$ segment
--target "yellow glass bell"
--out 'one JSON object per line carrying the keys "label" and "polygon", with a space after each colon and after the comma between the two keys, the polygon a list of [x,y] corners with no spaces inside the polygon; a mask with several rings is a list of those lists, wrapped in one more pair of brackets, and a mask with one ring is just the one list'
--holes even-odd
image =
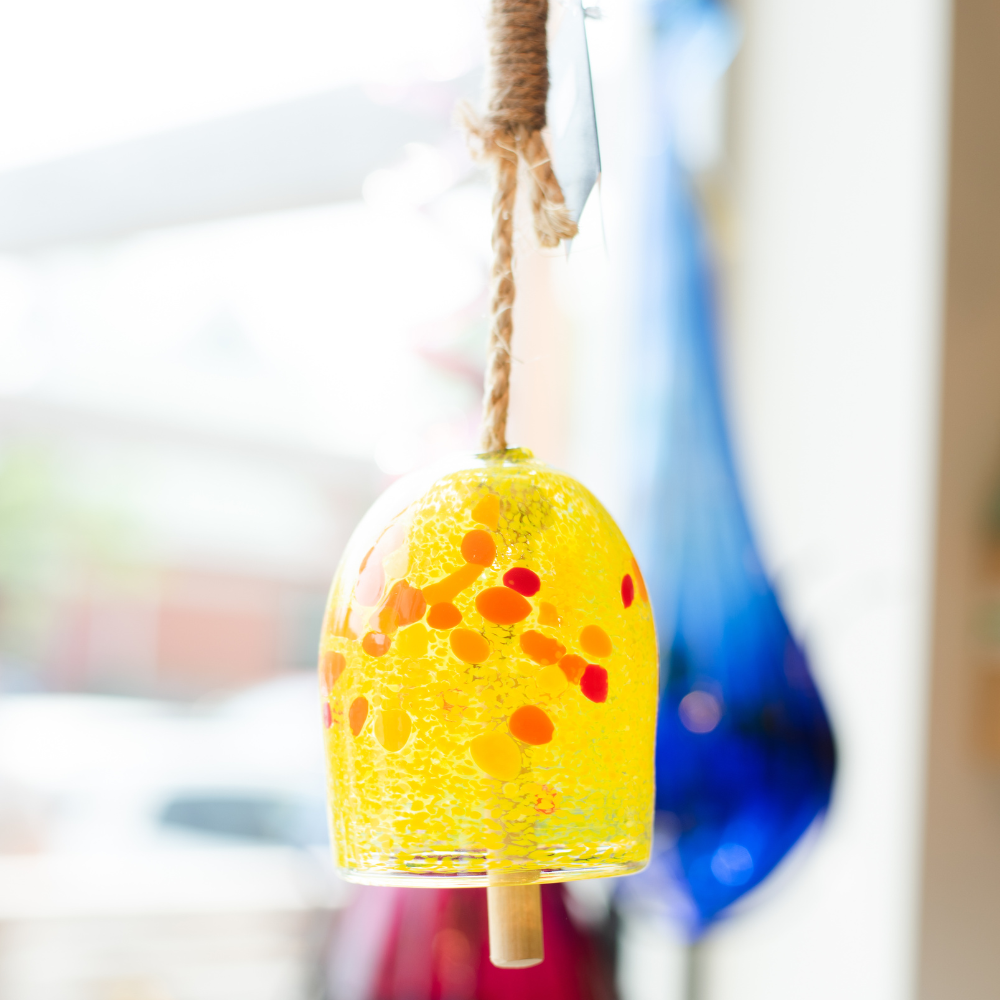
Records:
{"label": "yellow glass bell", "polygon": [[335,864],[348,880],[377,884],[473,886],[499,882],[546,882],[629,873],[645,866],[650,852],[654,786],[653,759],[657,685],[657,652],[653,620],[641,574],[621,531],[595,498],[575,480],[535,460],[529,451],[512,449],[409,476],[393,485],[375,504],[353,534],[334,579],[321,637],[320,665]]}

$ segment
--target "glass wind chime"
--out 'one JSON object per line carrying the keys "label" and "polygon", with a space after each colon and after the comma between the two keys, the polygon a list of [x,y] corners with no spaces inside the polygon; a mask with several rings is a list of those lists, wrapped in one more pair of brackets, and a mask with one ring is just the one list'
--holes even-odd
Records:
{"label": "glass wind chime", "polygon": [[[320,658],[332,837],[336,864],[347,879],[381,886],[487,886],[491,959],[499,966],[518,969],[542,962],[540,883],[629,873],[646,866],[651,845],[657,662],[653,618],[641,573],[620,530],[594,497],[576,481],[536,461],[525,450],[506,448],[505,432],[510,366],[513,219],[518,182],[527,183],[535,230],[541,245],[554,247],[577,232],[542,139],[549,86],[546,53],[547,0],[493,0],[490,10],[491,99],[484,118],[469,115],[469,129],[495,174],[490,358],[485,383],[483,453],[399,480],[370,510],[351,537],[332,586],[321,639]],[[573,10],[582,31],[580,0]]]}
{"label": "glass wind chime", "polygon": [[734,49],[734,27],[726,10],[713,0],[662,0],[651,7],[657,29],[651,80],[655,106],[648,133],[653,153],[646,196],[648,208],[644,263],[643,352],[650,391],[644,391],[644,423],[657,427],[659,459],[643,495],[643,548],[660,636],[660,702],[657,731],[656,806],[665,848],[656,858],[645,886],[664,889],[693,942],[734,903],[769,875],[830,802],[836,753],[830,725],[803,651],[791,633],[759,558],[738,487],[721,398],[716,352],[718,321],[714,303],[711,255],[692,182],[678,157],[678,138],[693,80],[723,71]]}

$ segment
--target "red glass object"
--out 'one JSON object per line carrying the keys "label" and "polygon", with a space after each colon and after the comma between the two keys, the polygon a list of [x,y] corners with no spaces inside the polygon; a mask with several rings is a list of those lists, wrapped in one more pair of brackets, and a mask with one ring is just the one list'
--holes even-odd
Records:
{"label": "red glass object", "polygon": [[539,965],[525,969],[499,969],[489,962],[486,890],[461,888],[417,889],[359,886],[351,904],[341,920],[328,965],[330,994],[360,1000],[612,1000],[615,995],[612,966],[600,942],[574,923],[566,907],[566,888],[559,883],[541,886],[543,921],[545,929],[545,958]]}

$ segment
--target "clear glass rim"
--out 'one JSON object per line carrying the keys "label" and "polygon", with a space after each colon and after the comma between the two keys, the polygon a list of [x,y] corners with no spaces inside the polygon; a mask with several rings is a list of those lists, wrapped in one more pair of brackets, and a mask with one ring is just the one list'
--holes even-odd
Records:
{"label": "clear glass rim", "polygon": [[490,885],[552,883],[631,875],[642,871],[649,864],[647,860],[597,865],[578,868],[566,868],[556,867],[533,871],[520,870],[446,873],[442,872],[380,871],[344,868],[337,869],[339,875],[348,882],[369,885],[416,888],[475,887],[485,887]]}

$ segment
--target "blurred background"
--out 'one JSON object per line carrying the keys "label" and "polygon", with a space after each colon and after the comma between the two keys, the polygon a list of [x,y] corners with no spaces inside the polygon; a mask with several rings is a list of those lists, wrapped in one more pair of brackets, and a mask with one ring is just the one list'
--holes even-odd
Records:
{"label": "blurred background", "polygon": [[[365,508],[392,479],[444,454],[475,448],[485,346],[491,193],[452,120],[455,101],[480,94],[484,37],[482,0],[253,1],[0,0],[0,996],[7,1000],[287,1000],[351,995],[336,972],[338,916],[352,895],[328,864],[314,658],[327,586],[347,537]],[[733,49],[692,88],[676,142],[709,224],[719,283],[722,375],[736,458],[763,561],[810,661],[838,735],[841,770],[827,822],[698,947],[703,1000],[1000,997],[1000,556],[1000,120],[1000,16],[990,0],[742,0],[732,3]],[[634,411],[636,282],[643,224],[653,4],[604,0],[588,27],[604,172],[569,256],[520,242],[511,440],[582,479],[632,534],[643,449]],[[622,903],[608,925],[608,891],[576,888],[570,915],[615,936],[615,989],[622,1000],[682,997],[684,949],[678,930],[657,910]]]}

